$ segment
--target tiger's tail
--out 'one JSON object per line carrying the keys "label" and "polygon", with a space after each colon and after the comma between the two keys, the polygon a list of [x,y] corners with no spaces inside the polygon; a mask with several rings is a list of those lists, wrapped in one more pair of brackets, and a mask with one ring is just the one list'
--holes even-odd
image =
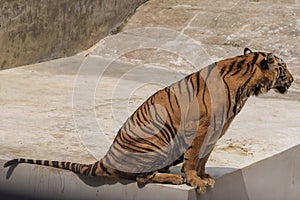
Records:
{"label": "tiger's tail", "polygon": [[78,174],[80,174],[88,176],[105,176],[106,174],[103,169],[103,164],[99,161],[96,162],[92,164],[83,164],[70,162],[60,161],[39,160],[29,159],[19,158],[21,159],[15,159],[8,161],[4,164],[4,167],[15,166],[21,163],[25,163],[39,165],[52,167],[62,169],[69,170]]}

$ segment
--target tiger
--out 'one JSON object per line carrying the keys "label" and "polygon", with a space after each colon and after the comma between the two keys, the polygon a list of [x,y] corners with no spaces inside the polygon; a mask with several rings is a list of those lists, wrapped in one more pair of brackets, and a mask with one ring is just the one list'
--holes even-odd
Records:
{"label": "tiger", "polygon": [[[285,94],[294,80],[284,61],[273,53],[255,52],[248,48],[244,48],[244,54],[215,62],[156,92],[141,104],[120,128],[106,154],[93,164],[83,164],[70,162],[28,159],[20,158],[7,161],[3,167],[15,166],[20,163],[26,163],[53,167],[72,171],[80,175],[93,176],[109,176],[121,179],[129,179],[143,185],[150,183],[181,184],[185,183],[195,188],[197,192],[204,193],[209,187],[214,188],[215,180],[205,170],[205,166],[216,142],[224,135],[233,120],[241,110],[249,97],[264,94],[271,90],[281,94]],[[181,173],[170,173],[170,167],[181,164]]]}

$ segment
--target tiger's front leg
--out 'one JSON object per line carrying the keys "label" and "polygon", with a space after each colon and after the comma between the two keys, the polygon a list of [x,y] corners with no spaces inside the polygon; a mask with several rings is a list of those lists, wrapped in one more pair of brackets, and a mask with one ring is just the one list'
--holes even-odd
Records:
{"label": "tiger's front leg", "polygon": [[205,134],[196,134],[196,135],[190,147],[185,153],[184,157],[183,170],[186,176],[186,182],[193,187],[195,187],[197,191],[202,193],[206,192],[207,185],[213,187],[214,185],[214,180],[207,174],[203,173],[203,174],[197,172],[200,167],[201,171],[205,168],[205,164],[209,156],[208,154],[204,159],[201,159],[200,161],[199,154],[201,146],[202,145],[204,140]]}
{"label": "tiger's front leg", "polygon": [[208,185],[212,188],[214,187],[215,181],[210,175],[205,172],[205,166],[212,151],[212,148],[209,153],[203,158],[200,159],[198,167],[198,174],[203,180],[207,182]]}

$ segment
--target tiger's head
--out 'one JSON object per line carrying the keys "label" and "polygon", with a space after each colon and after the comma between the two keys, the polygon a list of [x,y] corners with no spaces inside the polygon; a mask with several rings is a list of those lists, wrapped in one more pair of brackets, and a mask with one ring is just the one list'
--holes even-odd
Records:
{"label": "tiger's head", "polygon": [[291,85],[294,80],[291,74],[287,68],[287,66],[285,62],[282,59],[275,56],[271,53],[272,54],[268,54],[266,58],[267,60],[267,64],[269,69],[273,70],[276,74],[276,77],[274,81],[272,89],[273,89],[277,92],[282,94],[287,92],[288,89]]}
{"label": "tiger's head", "polygon": [[[244,55],[251,54],[255,54],[252,56],[259,55],[255,58],[257,58],[256,64],[260,69],[261,76],[263,77],[261,87],[258,87],[257,91],[253,94],[257,95],[265,92],[271,89],[273,89],[275,92],[283,94],[287,92],[288,89],[291,85],[294,80],[291,73],[289,71],[285,62],[280,58],[276,56],[272,53],[267,53],[259,52],[253,53],[250,49],[246,48],[244,51]],[[262,92],[262,87],[266,90]]]}

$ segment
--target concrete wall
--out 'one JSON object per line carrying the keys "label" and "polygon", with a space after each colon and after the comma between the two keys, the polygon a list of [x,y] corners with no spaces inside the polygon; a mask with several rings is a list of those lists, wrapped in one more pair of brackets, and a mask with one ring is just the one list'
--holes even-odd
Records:
{"label": "concrete wall", "polygon": [[147,0],[51,0],[0,0],[0,65],[0,69],[4,69],[50,59],[72,55],[88,48],[121,25],[124,20],[129,15],[140,5]]}

